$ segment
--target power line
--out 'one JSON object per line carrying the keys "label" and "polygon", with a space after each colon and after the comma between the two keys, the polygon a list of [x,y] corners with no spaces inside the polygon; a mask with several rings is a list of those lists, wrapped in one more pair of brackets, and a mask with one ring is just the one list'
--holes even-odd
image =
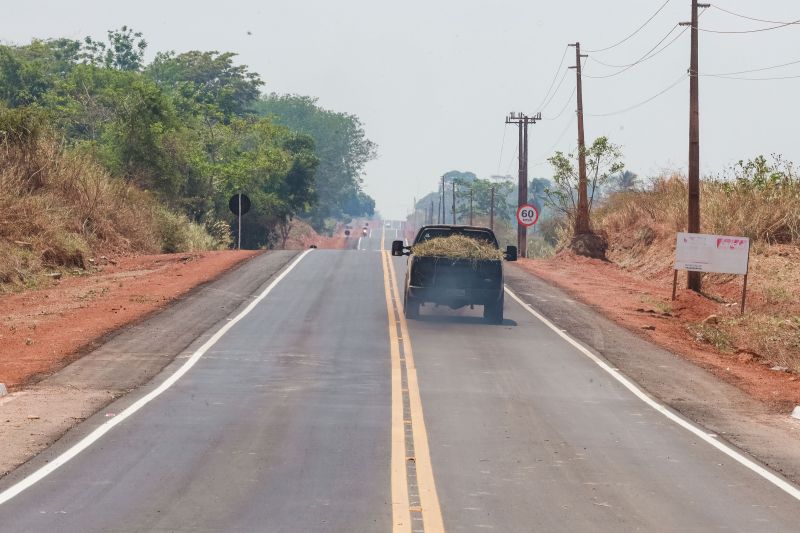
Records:
{"label": "power line", "polygon": [[542,105],[537,108],[539,111],[543,111],[550,105],[557,94],[559,89],[563,84],[569,71],[568,69],[564,69],[564,72],[558,85],[555,90],[546,102]]}
{"label": "power line", "polygon": [[[659,46],[664,43],[680,24],[675,24],[670,30],[660,41],[647,52],[637,60],[632,63],[620,65],[616,65],[608,63],[590,56],[591,60],[604,66],[612,68],[617,68],[622,69],[617,72],[606,75],[597,76],[585,75],[585,77],[595,79],[603,79],[613,77],[621,74],[639,64],[649,60],[659,55],[677,41],[689,28],[685,28],[677,35],[665,45],[659,49]],[[702,16],[705,10],[698,15]]]}
{"label": "power line", "polygon": [[749,81],[767,81],[778,80],[795,79],[800,78],[800,75],[796,75],[780,76],[772,77],[756,78],[733,76],[722,75],[708,74],[700,74],[700,76],[706,77],[710,77],[722,79],[736,80]]}
{"label": "power line", "polygon": [[626,37],[614,44],[604,48],[592,50],[586,50],[586,52],[591,53],[597,53],[606,51],[614,48],[622,44],[630,39],[640,32],[646,26],[669,4],[671,0],[666,0],[647,20],[632,33]]}
{"label": "power line", "polygon": [[543,152],[541,156],[537,157],[537,162],[532,166],[537,166],[545,162],[547,155],[551,153],[558,145],[569,130],[570,130],[574,123],[576,117],[573,117],[567,124],[563,131],[559,135],[557,139],[550,148]]}
{"label": "power line", "polygon": [[792,65],[800,63],[800,60],[796,60],[789,62],[785,63],[766,67],[747,70],[733,72],[719,73],[714,73],[700,74],[705,76],[718,77],[730,76],[743,74],[759,72],[765,71]]}
{"label": "power line", "polygon": [[606,113],[594,114],[586,113],[587,116],[598,117],[606,117],[621,114],[633,110],[646,104],[664,94],[678,85],[689,76],[684,72],[677,80],[667,87],[651,97],[634,105],[617,111]]}
{"label": "power line", "polygon": [[[688,28],[683,30],[664,46],[650,55],[642,58],[639,60],[633,63],[621,65],[616,65],[607,63],[590,56],[592,61],[607,67],[624,69],[626,70],[632,67],[649,60],[658,55],[669,47],[681,37],[686,32]],[[624,70],[611,75],[614,76],[620,73],[624,72]],[[586,76],[591,77],[598,78],[598,76]],[[670,33],[676,29],[674,28]]]}
{"label": "power line", "polygon": [[556,120],[562,116],[568,107],[571,102],[577,88],[574,84],[572,91],[566,101],[564,105],[561,109],[558,114],[552,117],[544,117],[544,120],[552,121]]}
{"label": "power line", "polygon": [[746,34],[762,32],[769,31],[786,27],[791,25],[795,25],[800,23],[800,19],[791,22],[781,23],[777,25],[769,27],[750,30],[727,31],[719,30],[713,30],[702,28],[698,28],[698,30],[708,33],[721,34]]}
{"label": "power line", "polygon": [[[641,63],[649,59],[650,54],[655,50],[679,27],[677,23],[660,41],[637,60],[614,73],[606,75],[594,76],[585,75],[587,78],[600,79],[610,78],[621,74]],[[677,36],[679,37],[686,30],[684,30]],[[658,54],[653,54],[653,57]]]}
{"label": "power line", "polygon": [[505,124],[504,127],[500,153],[497,170],[497,172],[498,176],[500,172],[500,168],[502,164],[502,160],[504,148],[504,146],[507,130],[507,124]]}
{"label": "power line", "polygon": [[723,8],[716,5],[711,5],[711,7],[737,17],[753,21],[768,23],[773,24],[783,24],[788,25],[797,24],[798,21],[791,22],[779,21],[770,20],[757,18],[737,13]]}
{"label": "power line", "polygon": [[[559,72],[563,64],[567,52],[569,47],[565,46],[564,51],[558,66],[555,71],[554,77],[541,103],[536,109],[541,110],[543,109],[544,103],[548,98],[558,76],[558,72]],[[556,92],[558,89],[556,87]]]}

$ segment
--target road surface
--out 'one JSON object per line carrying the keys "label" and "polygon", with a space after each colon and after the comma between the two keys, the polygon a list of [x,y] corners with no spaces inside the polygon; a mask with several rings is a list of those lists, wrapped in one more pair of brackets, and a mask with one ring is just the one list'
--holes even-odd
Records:
{"label": "road surface", "polygon": [[382,253],[403,230],[396,222],[363,239],[358,250],[315,250],[305,254],[260,292],[264,296],[216,327],[226,328],[188,357],[178,359],[147,385],[82,424],[46,452],[0,482],[0,532],[265,531],[269,532],[476,531],[798,531],[800,503],[788,485],[744,465],[724,450],[660,413],[564,337],[509,296],[506,300],[506,320],[500,327],[483,324],[479,309],[452,310],[423,306],[421,320],[403,321],[399,284],[404,276],[405,260]]}

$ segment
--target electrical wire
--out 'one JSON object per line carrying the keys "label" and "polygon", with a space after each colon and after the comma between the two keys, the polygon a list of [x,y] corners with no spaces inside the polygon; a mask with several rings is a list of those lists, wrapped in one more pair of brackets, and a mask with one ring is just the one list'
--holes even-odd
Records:
{"label": "electrical wire", "polygon": [[778,80],[795,79],[800,78],[800,75],[795,75],[781,76],[760,78],[756,78],[733,76],[722,75],[708,74],[700,74],[701,77],[710,77],[722,79],[736,80],[749,81],[767,81]]}
{"label": "electrical wire", "polygon": [[[659,49],[658,48],[680,25],[676,24],[659,42],[646,53],[633,63],[618,65],[608,63],[590,56],[589,59],[601,65],[612,68],[617,68],[622,69],[617,72],[608,75],[596,76],[587,75],[586,78],[603,79],[613,77],[623,73],[637,65],[653,58],[659,55],[677,41],[689,28],[688,26],[681,31],[671,40],[665,45]],[[705,13],[705,9],[699,13],[699,17]]]}
{"label": "electrical wire", "polygon": [[501,166],[502,164],[502,160],[506,135],[508,127],[508,126],[507,122],[504,126],[499,159],[497,169],[497,173],[499,176]]}
{"label": "electrical wire", "polygon": [[536,158],[536,162],[531,166],[537,166],[545,162],[547,157],[558,145],[566,134],[574,124],[577,117],[573,116],[572,120],[568,121],[565,127],[559,135],[556,141],[552,145],[552,146],[545,151],[540,156]]}
{"label": "electrical wire", "polygon": [[777,21],[757,18],[745,15],[740,14],[723,8],[716,5],[711,5],[711,7],[737,17],[753,21],[768,23],[773,24],[783,24],[788,25],[797,24],[798,21],[793,22]]}
{"label": "electrical wire", "polygon": [[624,43],[636,35],[654,19],[670,2],[672,0],[666,0],[658,9],[655,13],[654,13],[640,26],[632,33],[623,39],[614,44],[604,48],[597,49],[591,50],[587,50],[587,52],[592,53],[597,53],[606,51],[614,48]]}
{"label": "electrical wire", "polygon": [[605,75],[595,76],[587,75],[586,78],[603,79],[614,77],[623,73],[629,70],[635,66],[657,55],[671,44],[687,30],[685,29],[672,41],[666,46],[651,56],[650,54],[654,52],[679,26],[677,23],[658,43],[636,61],[624,67],[620,70],[614,73]]}
{"label": "electrical wire", "polygon": [[570,69],[564,69],[564,73],[562,76],[556,89],[545,103],[537,108],[539,112],[543,112],[552,102],[555,97],[558,93],[558,91],[565,80]]}
{"label": "electrical wire", "polygon": [[575,94],[578,85],[574,85],[572,91],[566,101],[564,105],[561,109],[557,115],[550,117],[543,117],[543,119],[548,121],[552,121],[556,120],[562,116],[572,101],[572,99]]}
{"label": "electrical wire", "polygon": [[783,67],[793,65],[800,63],[800,59],[782,64],[765,67],[747,70],[733,72],[719,73],[705,73],[701,74],[702,76],[721,77],[752,73],[765,71]]}
{"label": "electrical wire", "polygon": [[713,30],[702,28],[698,28],[698,30],[704,32],[708,33],[721,34],[746,34],[763,32],[783,28],[792,25],[800,24],[800,19],[790,22],[782,23],[771,27],[761,28],[750,30],[727,31],[719,30]]}
{"label": "electrical wire", "polygon": [[[551,90],[552,90],[557,78],[558,78],[558,74],[564,62],[569,47],[565,46],[561,59],[557,68],[556,69],[553,79],[541,103],[536,109],[540,111],[542,110],[545,103],[550,95]],[[556,92],[558,89],[556,87]],[[563,83],[563,77],[562,80]]]}
{"label": "electrical wire", "polygon": [[667,87],[651,97],[632,106],[613,112],[596,114],[588,113],[583,113],[587,116],[596,117],[606,117],[625,113],[644,105],[664,94],[679,84],[689,76],[684,72],[677,80]]}

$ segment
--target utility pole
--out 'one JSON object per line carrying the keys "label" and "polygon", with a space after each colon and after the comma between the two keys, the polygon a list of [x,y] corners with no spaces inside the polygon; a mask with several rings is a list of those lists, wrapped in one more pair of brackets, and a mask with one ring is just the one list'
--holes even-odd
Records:
{"label": "utility pole", "polygon": [[491,193],[490,194],[490,229],[494,229],[494,215],[495,193],[495,187],[493,184],[490,189]]}
{"label": "utility pole", "polygon": [[473,203],[474,193],[473,188],[470,188],[470,195],[469,214],[470,212],[469,219],[469,223],[471,227],[473,224]]}
{"label": "utility pole", "polygon": [[[517,124],[519,131],[519,145],[518,149],[519,157],[518,182],[518,206],[526,204],[528,200],[527,184],[528,156],[528,124],[534,124],[541,119],[541,112],[531,116],[520,113],[511,112],[506,118],[506,124]],[[527,257],[527,228],[518,223],[517,232],[517,244],[519,256]]]}
{"label": "utility pole", "polygon": [[[699,123],[699,55],[698,50],[699,46],[698,39],[698,8],[708,8],[711,4],[701,4],[696,0],[692,0],[692,6],[691,23],[681,23],[682,26],[691,25],[691,45],[689,74],[690,78],[690,106],[689,129],[688,194],[688,233],[700,233],[700,169],[699,160],[700,156]],[[702,280],[700,272],[688,271],[687,284],[689,289],[697,292],[701,292]]]}
{"label": "utility pole", "polygon": [[442,224],[446,223],[445,210],[446,203],[445,190],[445,178],[443,174],[442,178],[441,191],[442,189],[440,206],[441,208],[441,212],[439,218],[439,223]]}
{"label": "utility pole", "polygon": [[574,232],[574,236],[591,233],[589,217],[588,200],[588,186],[586,170],[585,149],[584,120],[582,93],[581,59],[588,56],[580,53],[580,42],[568,45],[576,48],[576,65],[572,67],[576,69],[577,118],[578,122],[578,146],[579,168],[578,197],[578,202]]}
{"label": "utility pole", "polygon": [[430,209],[428,217],[426,217],[426,222],[429,224],[433,224],[433,211],[434,205],[432,199],[430,202]]}
{"label": "utility pole", "polygon": [[455,180],[453,180],[452,187],[452,218],[454,226],[457,223],[456,218],[456,184]]}

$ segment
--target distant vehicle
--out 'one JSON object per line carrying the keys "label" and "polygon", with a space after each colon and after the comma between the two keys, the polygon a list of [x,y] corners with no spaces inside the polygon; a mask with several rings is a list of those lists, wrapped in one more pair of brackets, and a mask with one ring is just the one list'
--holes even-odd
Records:
{"label": "distant vehicle", "polygon": [[362,234],[363,236],[367,236],[368,234],[368,227],[367,229],[366,227],[362,229]]}
{"label": "distant vehicle", "polygon": [[[488,242],[495,248],[499,248],[496,237],[491,229],[483,227],[448,225],[422,226],[411,246],[404,246],[403,241],[397,240],[392,242],[392,256],[409,255],[408,266],[405,279],[404,312],[406,318],[414,319],[419,317],[421,305],[427,302],[443,305],[456,309],[469,305],[483,305],[483,318],[489,323],[498,324],[503,322],[504,292],[502,260],[482,260],[458,259],[443,257],[416,257],[413,252],[414,246],[429,239],[457,234]],[[503,255],[507,261],[517,261],[517,248],[509,245]]]}
{"label": "distant vehicle", "polygon": [[386,222],[384,227],[391,228],[392,225],[391,222]]}
{"label": "distant vehicle", "polygon": [[345,236],[349,237],[351,233],[352,232],[348,229],[347,228],[344,232]]}

